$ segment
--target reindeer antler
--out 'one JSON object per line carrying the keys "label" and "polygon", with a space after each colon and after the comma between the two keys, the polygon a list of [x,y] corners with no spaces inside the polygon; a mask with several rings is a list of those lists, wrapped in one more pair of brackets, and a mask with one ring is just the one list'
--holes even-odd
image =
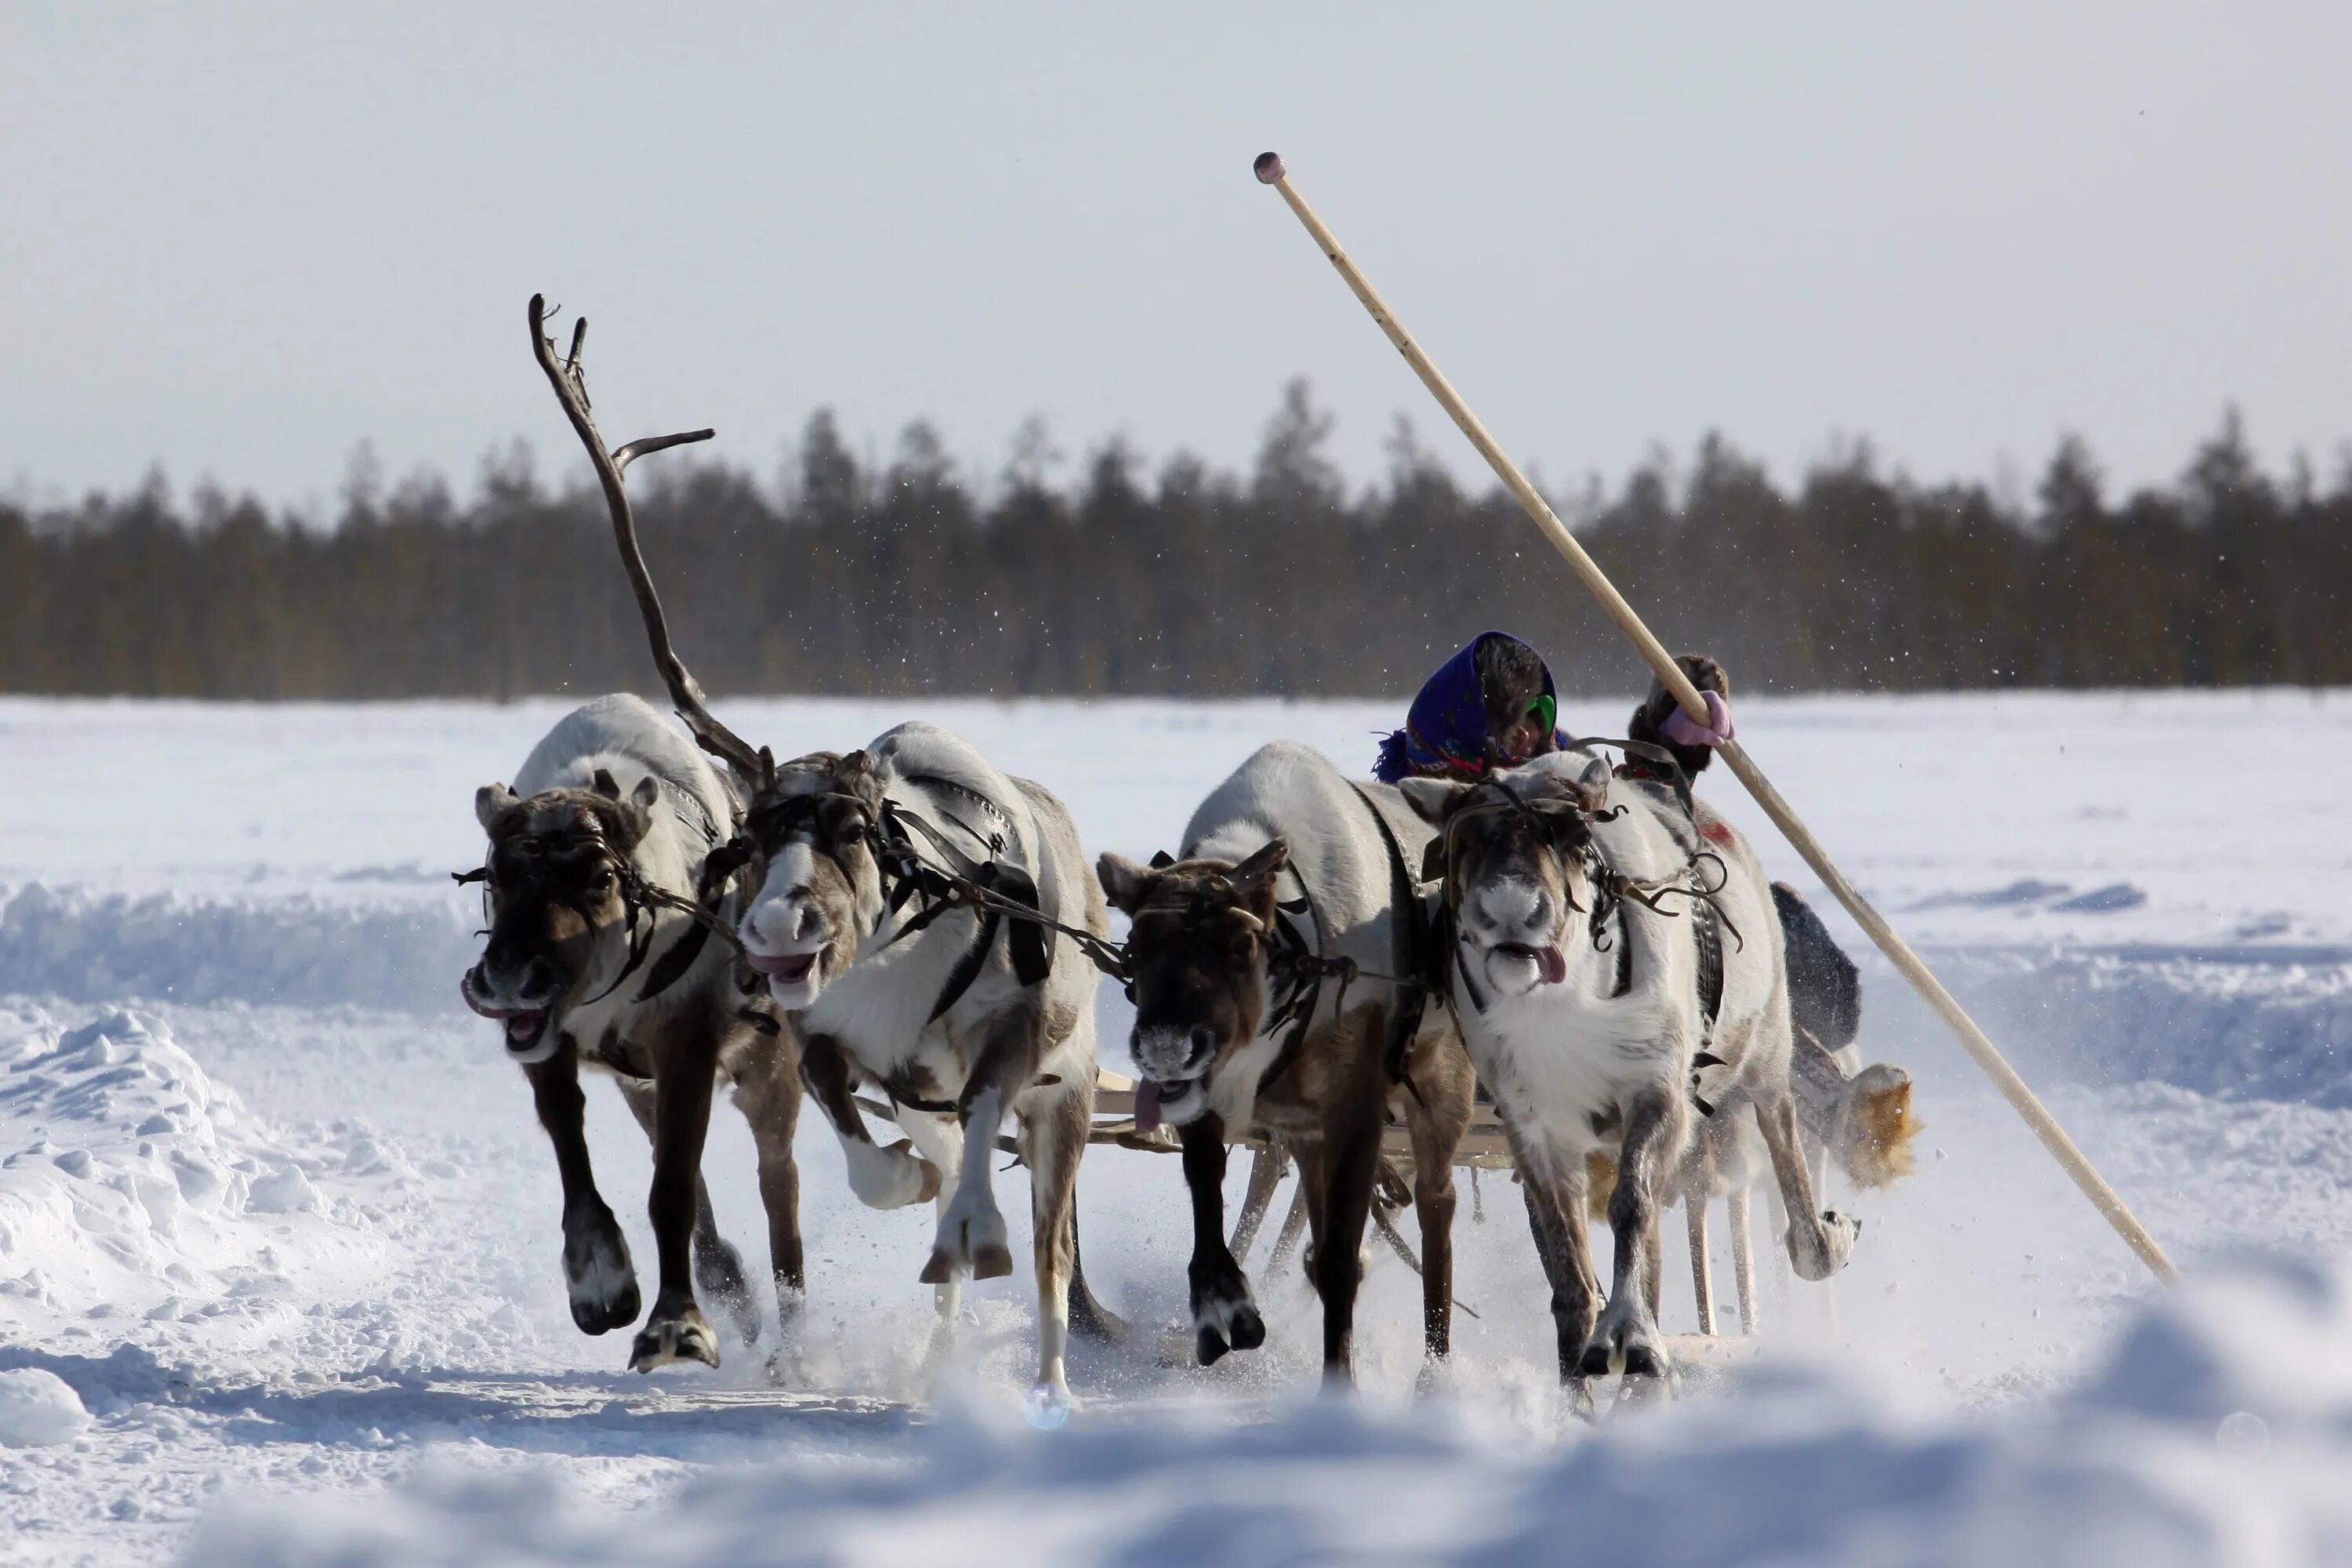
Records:
{"label": "reindeer antler", "polygon": [[613,522],[615,541],[637,602],[656,666],[682,718],[702,749],[726,761],[748,787],[757,788],[772,771],[772,763],[715,718],[709,710],[701,688],[675,652],[660,602],[637,544],[632,510],[623,482],[624,470],[636,458],[674,447],[710,439],[716,432],[711,428],[640,438],[608,453],[593,420],[582,362],[588,322],[584,315],[576,321],[569,352],[560,361],[545,329],[546,308],[543,296],[535,294],[530,301],[529,316],[533,353],[596,469]]}

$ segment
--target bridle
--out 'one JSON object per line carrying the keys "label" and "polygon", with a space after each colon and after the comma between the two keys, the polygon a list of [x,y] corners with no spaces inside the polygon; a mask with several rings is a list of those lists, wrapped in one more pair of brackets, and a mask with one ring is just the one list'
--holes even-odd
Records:
{"label": "bridle", "polygon": [[[1687,781],[1670,753],[1637,742],[1577,741],[1570,750],[1613,744],[1673,768],[1675,791],[1693,828],[1693,841],[1683,843],[1685,866],[1666,877],[1643,879],[1626,875],[1612,865],[1592,826],[1619,819],[1627,808],[1622,805],[1602,809],[1567,799],[1531,801],[1505,778],[1492,777],[1473,787],[1492,790],[1502,797],[1466,805],[1447,815],[1435,843],[1442,863],[1444,922],[1454,928],[1454,959],[1478,1012],[1486,1009],[1461,951],[1472,942],[1454,913],[1456,867],[1455,838],[1464,823],[1507,814],[1528,827],[1538,843],[1565,869],[1580,869],[1591,891],[1591,907],[1577,902],[1570,878],[1562,877],[1562,898],[1570,912],[1585,916],[1588,938],[1596,952],[1611,951],[1606,928],[1629,899],[1665,918],[1676,918],[1685,911],[1666,907],[1665,900],[1679,896],[1691,901],[1687,908],[1705,910],[1707,925],[1718,924],[1744,949],[1744,939],[1722,910],[1718,896],[1728,884],[1728,868],[1698,833]],[[1630,990],[1630,955],[1620,946],[1616,995]],[[1711,880],[1703,872],[1708,864],[1716,870]]]}
{"label": "bridle", "polygon": [[905,781],[919,787],[953,792],[971,802],[996,826],[987,834],[944,809],[938,815],[987,853],[984,860],[968,853],[945,831],[921,815],[876,792],[871,797],[828,781],[828,787],[789,793],[764,787],[745,814],[743,832],[713,854],[730,858],[730,872],[758,858],[772,858],[794,839],[803,839],[855,882],[845,856],[852,845],[863,845],[873,859],[880,884],[881,910],[862,933],[870,940],[912,902],[919,907],[890,936],[885,947],[918,935],[954,909],[971,909],[980,916],[980,929],[936,1001],[932,1020],[943,1015],[973,982],[1001,925],[1010,923],[1009,947],[1015,975],[1024,986],[1043,981],[1052,969],[1048,931],[1068,938],[1102,971],[1124,982],[1127,972],[1123,950],[1093,932],[1045,916],[1033,875],[1004,855],[1018,828],[998,803],[954,780],[911,775]]}
{"label": "bridle", "polygon": [[[621,969],[605,987],[580,1005],[602,1002],[646,963],[655,934],[654,911],[667,910],[687,914],[694,926],[654,967],[635,1000],[643,1004],[668,990],[693,967],[710,934],[740,947],[715,910],[739,862],[721,865],[724,849],[714,849],[705,862],[697,899],[689,899],[650,883],[631,858],[614,847],[600,824],[592,816],[585,826],[548,834],[518,834],[493,839],[484,866],[452,876],[457,884],[483,884],[486,919],[498,889],[495,868],[503,854],[537,868],[541,877],[552,877],[549,862],[588,856],[581,879],[600,871],[613,878],[624,909],[626,952]],[[597,925],[580,897],[561,900],[592,930]]]}

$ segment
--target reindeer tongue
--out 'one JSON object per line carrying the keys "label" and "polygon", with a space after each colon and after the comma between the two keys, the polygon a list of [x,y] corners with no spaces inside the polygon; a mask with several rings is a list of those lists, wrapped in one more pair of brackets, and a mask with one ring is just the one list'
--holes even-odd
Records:
{"label": "reindeer tongue", "polygon": [[1139,1078],[1136,1082],[1133,1095],[1134,1119],[1139,1131],[1149,1132],[1156,1131],[1161,1123],[1160,1086],[1152,1079]]}
{"label": "reindeer tongue", "polygon": [[1567,972],[1564,953],[1558,944],[1538,948],[1536,953],[1541,984],[1559,984],[1565,980]]}

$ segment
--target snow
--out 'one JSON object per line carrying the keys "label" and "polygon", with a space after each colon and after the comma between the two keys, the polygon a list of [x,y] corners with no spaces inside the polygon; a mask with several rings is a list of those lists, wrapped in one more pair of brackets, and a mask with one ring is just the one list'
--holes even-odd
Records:
{"label": "snow", "polygon": [[1312,1402],[1241,1426],[1200,1405],[1103,1421],[1080,1442],[961,1412],[909,1435],[902,1459],[886,1467],[782,1462],[717,1472],[643,1510],[621,1514],[544,1471],[485,1477],[445,1458],[364,1518],[324,1500],[234,1506],[201,1531],[187,1561],[290,1568],[663,1563],[714,1568],[815,1563],[900,1563],[929,1545],[961,1563],[1388,1562],[1508,1564],[1570,1560],[1734,1568],[1767,1565],[2340,1563],[2352,1549],[2352,1502],[2336,1483],[2352,1459],[2352,1272],[2278,1265],[2220,1274],[2148,1309],[2089,1377],[2058,1395],[1986,1417],[1935,1410],[1909,1392],[1822,1360],[1760,1367],[1728,1391],[1556,1444],[1531,1445],[1455,1406],[1406,1415]]}
{"label": "snow", "polygon": [[0,1446],[20,1447],[47,1446],[68,1441],[89,1426],[89,1415],[72,1387],[54,1373],[26,1368],[0,1372]]}
{"label": "snow", "polygon": [[[2352,1546],[2339,1486],[2352,1427],[2352,920],[2339,783],[2352,763],[2352,694],[2230,693],[1746,700],[1742,738],[1855,878],[1948,979],[2191,1278],[2165,1299],[1885,966],[1865,959],[1867,1054],[1912,1069],[1926,1125],[1918,1173],[1893,1191],[1835,1197],[1866,1222],[1853,1267],[1826,1292],[1767,1274],[1765,1350],[1752,1362],[1694,1368],[1680,1401],[1582,1427],[1562,1418],[1534,1255],[1507,1180],[1463,1194],[1455,1362],[1420,1400],[1415,1281],[1381,1252],[1360,1312],[1361,1396],[1339,1408],[1314,1397],[1314,1301],[1299,1274],[1253,1259],[1271,1342],[1212,1371],[1160,1366],[1148,1349],[1079,1347],[1071,1372],[1082,1407],[1057,1434],[1025,1426],[1026,1273],[971,1288],[957,1352],[928,1365],[927,1213],[863,1211],[815,1115],[800,1142],[812,1300],[781,1390],[731,1339],[719,1373],[628,1377],[624,1336],[583,1339],[564,1307],[553,1170],[518,1073],[454,997],[479,906],[446,875],[479,861],[473,788],[507,776],[566,703],[262,707],[0,700],[12,825],[0,838],[0,1446],[11,1563],[892,1562],[928,1549],[964,1561],[1526,1561],[1563,1542],[1649,1563],[2326,1562]],[[1090,847],[1148,857],[1255,743],[1291,734],[1361,766],[1392,704],[725,702],[730,722],[782,752],[855,743],[910,715],[941,721],[1068,801]],[[1174,1161],[1097,1149],[1081,1173],[1087,1263],[1097,1291],[1150,1331],[1181,1316],[1186,1222]],[[591,1086],[597,1176],[644,1265],[645,1143],[614,1094]],[[756,1265],[760,1211],[748,1135],[722,1105],[705,1164],[724,1226]],[[1774,873],[1820,893],[1727,778],[1702,787],[1752,831]],[[1687,1269],[1669,1246],[1667,1328],[1689,1328]],[[1570,728],[1615,733],[1627,703],[1570,705]],[[1117,1066],[1125,1004],[1104,989],[1105,1055]],[[2290,731],[2294,771],[2268,760]]]}

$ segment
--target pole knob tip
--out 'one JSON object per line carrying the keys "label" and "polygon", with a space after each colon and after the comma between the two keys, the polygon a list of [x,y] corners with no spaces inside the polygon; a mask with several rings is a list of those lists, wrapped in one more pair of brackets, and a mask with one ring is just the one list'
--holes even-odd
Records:
{"label": "pole knob tip", "polygon": [[1269,185],[1278,184],[1286,177],[1286,169],[1283,160],[1277,153],[1269,151],[1260,154],[1254,162],[1254,174],[1259,182]]}

